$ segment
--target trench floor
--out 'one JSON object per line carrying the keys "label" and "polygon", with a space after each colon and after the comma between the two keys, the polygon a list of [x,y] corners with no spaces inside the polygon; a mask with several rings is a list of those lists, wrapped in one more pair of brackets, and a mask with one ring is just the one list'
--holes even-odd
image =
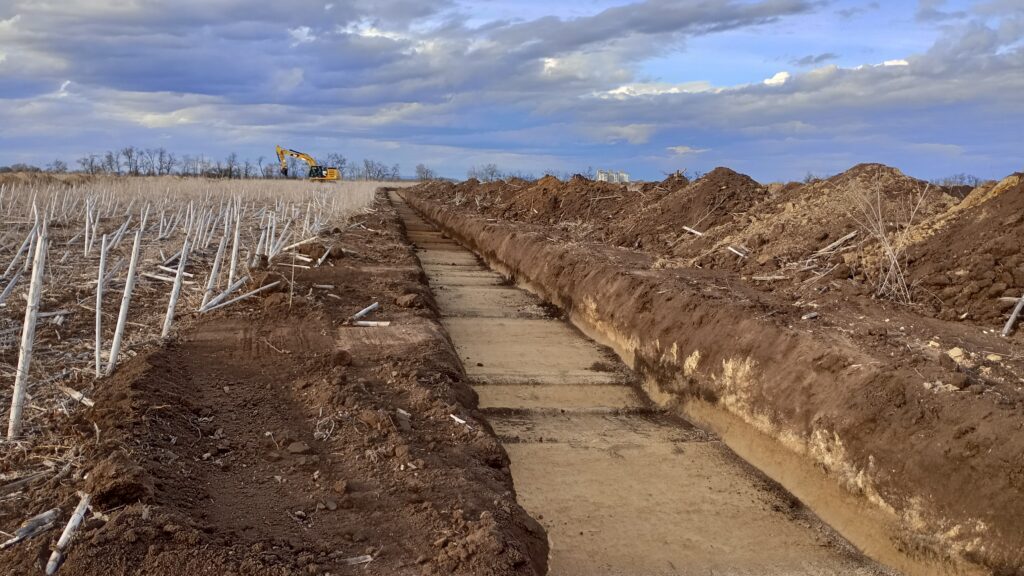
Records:
{"label": "trench floor", "polygon": [[550,309],[529,293],[511,285],[478,258],[414,212],[398,195],[391,195],[427,275],[447,329],[480,400],[480,406],[508,452],[518,501],[547,529],[550,545],[550,574],[555,576],[650,575],[859,575],[892,573],[864,557],[794,498],[735,455],[719,439],[686,421],[655,409],[634,384],[630,372],[611,352],[585,337],[569,323],[551,316]]}

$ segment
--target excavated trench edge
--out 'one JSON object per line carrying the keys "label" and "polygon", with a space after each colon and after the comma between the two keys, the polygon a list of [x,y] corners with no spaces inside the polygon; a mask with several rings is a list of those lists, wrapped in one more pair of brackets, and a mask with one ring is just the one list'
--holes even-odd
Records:
{"label": "excavated trench edge", "polygon": [[614,350],[626,364],[642,374],[644,391],[659,406],[677,408],[684,417],[720,436],[724,443],[740,457],[799,499],[819,517],[868,557],[910,576],[980,576],[993,573],[959,557],[937,558],[939,551],[927,550],[912,556],[903,550],[894,537],[902,529],[896,516],[866,499],[845,489],[809,458],[795,452],[742,418],[715,404],[691,397],[681,397],[663,390],[663,384],[657,371],[641,370],[629,337],[613,329],[610,323],[592,314],[583,314],[574,303],[560,298],[558,292],[525,275],[524,271],[499,259],[495,250],[487,250],[478,245],[478,240],[434,217],[407,194],[399,193],[410,207],[423,218],[446,233],[455,241],[481,258],[489,267],[514,281],[516,285],[565,310],[571,323],[589,338]]}

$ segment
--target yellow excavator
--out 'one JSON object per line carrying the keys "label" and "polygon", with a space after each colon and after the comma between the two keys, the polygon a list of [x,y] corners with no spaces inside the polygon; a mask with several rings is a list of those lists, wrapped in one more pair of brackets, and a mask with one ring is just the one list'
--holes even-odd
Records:
{"label": "yellow excavator", "polygon": [[337,168],[320,166],[314,158],[307,154],[293,150],[276,146],[276,152],[281,166],[280,171],[282,175],[288,176],[288,168],[287,157],[290,156],[306,162],[309,166],[308,173],[308,179],[315,181],[338,181],[341,177],[340,172]]}

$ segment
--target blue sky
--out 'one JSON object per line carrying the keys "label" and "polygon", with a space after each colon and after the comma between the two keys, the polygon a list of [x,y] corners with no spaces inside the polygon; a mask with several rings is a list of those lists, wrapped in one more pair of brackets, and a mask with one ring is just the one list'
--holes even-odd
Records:
{"label": "blue sky", "polygon": [[966,172],[993,179],[1024,168],[1024,0],[928,0],[893,2],[850,0],[551,1],[523,0],[299,0],[278,4],[245,0],[0,0],[0,164],[23,162],[41,164],[123,146],[164,147],[177,153],[270,158],[277,143],[322,156],[330,152],[400,164],[407,175],[421,161],[446,176],[462,177],[470,166],[486,163],[529,173],[581,171],[589,167],[623,169],[640,178],[655,178],[674,170],[706,171],[724,164],[766,182],[842,171],[859,162],[883,162],[925,179]]}

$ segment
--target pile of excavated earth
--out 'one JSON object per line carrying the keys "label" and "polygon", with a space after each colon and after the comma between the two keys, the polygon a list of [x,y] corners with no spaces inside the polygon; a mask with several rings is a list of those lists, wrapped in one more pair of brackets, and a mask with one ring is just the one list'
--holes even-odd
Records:
{"label": "pile of excavated earth", "polygon": [[[579,175],[569,180],[430,182],[402,192],[412,208],[520,284],[562,307],[579,327],[614,349],[641,377],[648,395],[662,406],[717,431],[736,452],[783,484],[861,549],[909,573],[1023,573],[1024,538],[1024,329],[1016,325],[1006,337],[999,335],[1024,291],[1024,180],[1020,173],[970,190],[947,190],[879,164],[863,164],[830,178],[803,183],[763,185],[728,168],[718,168],[692,181],[680,172],[660,182],[628,185],[593,182]],[[878,514],[875,537],[859,533],[864,524],[837,510],[840,496],[807,486],[814,474]],[[781,453],[817,470],[795,478]],[[914,561],[939,561],[943,568],[913,569]]]}
{"label": "pile of excavated earth", "polygon": [[915,312],[948,320],[995,326],[1024,292],[1024,257],[1019,248],[1024,232],[1024,184],[1019,173],[981,186],[963,196],[960,190],[951,191],[902,174],[899,170],[878,164],[863,164],[830,178],[806,183],[761,185],[748,176],[720,167],[692,181],[679,172],[658,183],[627,185],[596,182],[578,175],[565,182],[549,175],[532,183],[518,179],[485,183],[473,180],[457,184],[434,182],[418,187],[417,194],[493,218],[551,227],[546,232],[560,239],[592,242],[633,249],[661,258],[661,265],[730,270],[766,280],[750,280],[757,286],[771,291],[801,288],[809,279],[828,291],[876,296],[891,262],[878,238],[883,234],[895,251]]}

